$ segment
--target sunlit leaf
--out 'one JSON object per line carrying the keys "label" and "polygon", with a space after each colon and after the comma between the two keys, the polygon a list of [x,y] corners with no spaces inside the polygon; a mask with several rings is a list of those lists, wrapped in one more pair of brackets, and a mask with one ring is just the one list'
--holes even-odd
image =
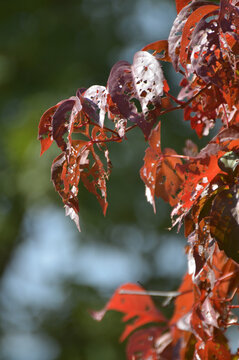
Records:
{"label": "sunlit leaf", "polygon": [[138,328],[148,323],[156,322],[165,322],[166,320],[164,316],[161,313],[155,306],[152,300],[148,295],[128,294],[121,294],[122,291],[132,291],[141,292],[145,290],[141,286],[134,284],[125,284],[118,288],[106,306],[100,311],[91,313],[95,320],[101,321],[107,310],[115,310],[124,313],[123,321],[126,322],[126,321],[134,319],[131,323],[127,324],[123,333],[120,339],[121,341],[125,340],[128,335]]}

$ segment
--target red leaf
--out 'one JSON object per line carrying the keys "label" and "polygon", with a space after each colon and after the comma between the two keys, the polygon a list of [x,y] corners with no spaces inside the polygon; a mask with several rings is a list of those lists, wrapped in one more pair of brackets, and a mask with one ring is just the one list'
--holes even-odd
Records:
{"label": "red leaf", "polygon": [[180,295],[176,298],[175,302],[175,306],[174,313],[170,321],[170,325],[177,325],[178,327],[178,322],[192,311],[192,309],[194,302],[194,296],[193,287],[192,276],[188,274],[186,274],[186,275],[183,280],[183,281],[178,290],[178,292],[182,293],[182,295]]}
{"label": "red leaf", "polygon": [[178,154],[172,149],[166,148],[163,152],[164,159],[161,163],[161,167],[157,169],[157,175],[155,191],[155,196],[160,197],[167,202],[172,206],[175,206],[178,202],[177,196],[181,188],[184,179],[184,175],[182,175],[175,170],[177,166],[182,164],[181,158],[177,158],[173,157]]}
{"label": "red leaf", "polygon": [[75,103],[75,100],[71,99],[68,99],[63,101],[57,109],[53,116],[52,120],[52,124],[53,132],[52,130],[53,138],[57,144],[63,151],[66,150],[66,142],[63,137],[66,132],[69,132],[69,128],[70,118],[71,116],[68,114],[71,113]]}
{"label": "red leaf", "polygon": [[207,5],[201,6],[192,13],[188,18],[185,24],[183,29],[182,36],[180,52],[180,62],[183,67],[186,68],[187,61],[188,55],[188,46],[191,39],[191,35],[197,23],[201,20],[203,16],[208,15],[206,14],[210,15],[210,13],[216,9],[218,9],[218,5],[212,5]]}
{"label": "red leaf", "polygon": [[228,345],[227,340],[223,334],[219,332],[218,336],[214,336],[214,339],[208,339],[206,342],[200,341],[197,342],[195,352],[195,359],[199,358],[205,360],[210,360],[214,359],[219,360],[230,360],[232,359],[230,351]]}
{"label": "red leaf", "polygon": [[192,1],[190,0],[175,0],[176,4],[176,9],[178,14],[185,6],[186,6]]}
{"label": "red leaf", "polygon": [[[195,130],[199,138],[209,135],[209,130],[214,127],[217,118],[219,117],[218,114],[219,109],[224,100],[220,90],[215,86],[213,85],[206,89],[192,101],[189,105],[184,108],[184,121],[190,121],[192,129],[196,129]],[[188,98],[192,97],[197,94],[200,87],[204,86],[204,82],[198,77],[191,83],[189,85],[187,81],[183,82],[184,87],[182,88],[178,97],[181,100],[186,97]],[[189,91],[189,95],[187,94]]]}
{"label": "red leaf", "polygon": [[126,327],[123,333],[120,338],[120,342],[121,341],[125,340],[128,335],[138,328],[146,324],[153,322],[166,322],[165,318],[155,306],[151,298],[147,295],[123,294],[119,293],[124,290],[142,292],[145,290],[138,285],[129,283],[118,288],[110,300],[104,308],[100,311],[92,312],[93,319],[100,321],[108,310],[115,310],[124,313],[123,321],[125,322],[131,319],[135,320],[131,323],[126,325]]}
{"label": "red leaf", "polygon": [[161,40],[154,42],[147,45],[143,48],[142,47],[142,51],[146,51],[150,50],[154,51],[154,55],[158,54],[160,55],[159,59],[163,61],[171,62],[171,59],[168,52],[168,40]]}

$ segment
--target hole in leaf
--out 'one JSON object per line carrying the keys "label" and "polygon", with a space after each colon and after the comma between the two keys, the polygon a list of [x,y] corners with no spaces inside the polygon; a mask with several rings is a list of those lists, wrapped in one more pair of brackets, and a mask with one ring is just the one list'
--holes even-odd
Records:
{"label": "hole in leaf", "polygon": [[137,98],[134,98],[130,99],[130,102],[134,104],[136,108],[138,113],[142,113],[142,108],[140,102]]}

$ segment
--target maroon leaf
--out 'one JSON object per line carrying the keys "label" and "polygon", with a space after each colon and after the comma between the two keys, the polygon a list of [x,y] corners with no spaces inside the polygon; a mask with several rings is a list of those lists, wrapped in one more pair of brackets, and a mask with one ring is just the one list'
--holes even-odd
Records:
{"label": "maroon leaf", "polygon": [[149,358],[153,360],[158,360],[158,355],[155,346],[156,339],[160,337],[161,334],[162,336],[162,331],[163,330],[158,327],[150,327],[150,328],[139,330],[130,336],[127,346],[126,351],[128,360],[136,360],[145,359]]}
{"label": "maroon leaf", "polygon": [[[200,22],[202,18],[210,18],[211,14],[214,14],[214,11],[217,15],[218,10],[218,6],[216,5],[210,4],[206,4],[202,6],[201,6],[196,9],[192,13],[188,18],[184,26],[182,34],[182,38],[180,52],[180,62],[182,66],[186,69],[189,74],[192,72],[191,68],[191,64],[189,60],[192,51],[199,48],[199,46],[197,46],[197,48],[195,43],[195,47],[190,48],[191,42],[196,30],[195,29],[196,25]],[[193,59],[192,57],[191,62]]]}
{"label": "maroon leaf", "polygon": [[219,35],[219,25],[217,20],[218,16],[218,10],[216,10],[203,17],[197,25],[193,33],[192,38],[190,44],[191,52],[191,56],[192,72],[195,71],[199,77],[203,79],[207,83],[212,83],[218,86],[222,86],[222,82],[221,75],[217,70],[221,65],[224,60],[222,54],[220,46]]}
{"label": "maroon leaf", "polygon": [[144,51],[140,51],[135,54],[132,66],[127,61],[120,61],[113,66],[108,81],[108,89],[111,99],[116,105],[122,117],[136,123],[142,130],[146,138],[148,137],[153,126],[156,120],[155,112],[160,106],[163,93],[164,83],[164,77],[159,62],[150,54]]}
{"label": "maroon leaf", "polygon": [[75,105],[75,100],[73,99],[68,99],[63,101],[57,109],[53,116],[52,121],[53,134],[53,138],[56,142],[57,144],[63,151],[66,150],[66,142],[63,137],[69,130],[69,127],[70,117],[69,113],[71,113],[74,105]]}
{"label": "maroon leaf", "polygon": [[172,63],[176,71],[179,71],[180,60],[179,57],[180,50],[182,38],[182,32],[185,24],[190,15],[198,8],[204,5],[211,5],[211,3],[210,2],[202,1],[196,1],[191,3],[182,9],[176,18],[171,29],[168,40],[169,51],[169,55],[172,61]]}

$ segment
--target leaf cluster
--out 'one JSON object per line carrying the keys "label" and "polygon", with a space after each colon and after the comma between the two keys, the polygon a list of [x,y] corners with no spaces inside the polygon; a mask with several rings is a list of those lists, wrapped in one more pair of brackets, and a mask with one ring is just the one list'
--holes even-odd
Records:
{"label": "leaf cluster", "polygon": [[[52,181],[64,204],[67,213],[75,222],[79,230],[79,182],[83,183],[87,190],[95,195],[105,215],[107,208],[107,183],[112,169],[108,145],[113,142],[120,143],[127,140],[127,133],[137,127],[141,129],[148,144],[140,174],[145,186],[146,197],[156,213],[155,197],[160,197],[172,206],[172,226],[184,226],[188,243],[185,248],[188,258],[189,270],[176,294],[174,315],[169,321],[156,309],[149,295],[136,285],[127,284],[118,289],[104,309],[92,315],[100,321],[107,310],[116,310],[125,313],[123,322],[134,318],[133,323],[127,324],[121,340],[131,335],[127,347],[127,359],[235,359],[231,353],[224,333],[229,326],[238,325],[233,309],[239,305],[231,305],[238,295],[239,247],[239,82],[239,6],[235,0],[221,0],[219,4],[203,1],[176,0],[177,15],[168,38],[148,45],[136,53],[132,64],[125,61],[118,61],[110,72],[106,86],[94,85],[87,89],[78,89],[76,95],[62,101],[45,112],[40,120],[39,137],[43,154],[55,140],[62,153],[52,163]],[[174,149],[161,147],[161,116],[183,108],[185,122],[189,121],[199,138],[208,134],[216,122],[220,122],[220,128],[216,136],[199,152],[192,140],[187,141],[183,155],[177,154]],[[181,73],[180,91],[176,99],[171,93],[161,67],[161,61],[170,62],[176,72]],[[161,323],[157,326],[136,330],[147,323]]]}

